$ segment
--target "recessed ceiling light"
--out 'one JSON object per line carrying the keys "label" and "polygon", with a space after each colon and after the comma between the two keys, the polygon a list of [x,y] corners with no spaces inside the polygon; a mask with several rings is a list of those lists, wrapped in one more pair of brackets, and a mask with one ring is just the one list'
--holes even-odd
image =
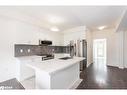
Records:
{"label": "recessed ceiling light", "polygon": [[57,27],[53,27],[49,30],[56,32],[60,31],[59,30]]}
{"label": "recessed ceiling light", "polygon": [[108,26],[101,26],[97,28],[100,30],[102,30]]}

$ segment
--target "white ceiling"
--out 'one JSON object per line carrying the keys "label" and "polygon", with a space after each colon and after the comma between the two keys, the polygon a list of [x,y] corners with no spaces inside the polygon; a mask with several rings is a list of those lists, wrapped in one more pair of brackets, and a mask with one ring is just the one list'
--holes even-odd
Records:
{"label": "white ceiling", "polygon": [[[33,6],[25,7],[21,6],[23,7],[10,7],[19,12],[20,12],[25,15],[30,16],[30,17],[35,19],[36,21],[41,22],[41,25],[46,28],[49,29],[54,26],[57,26],[60,30],[61,31],[79,26],[85,26],[91,29],[94,29],[99,26],[105,25],[109,27],[112,27],[116,25],[117,21],[119,21],[120,18],[122,14],[125,9],[125,7],[123,6]],[[8,8],[10,9],[9,6]]]}

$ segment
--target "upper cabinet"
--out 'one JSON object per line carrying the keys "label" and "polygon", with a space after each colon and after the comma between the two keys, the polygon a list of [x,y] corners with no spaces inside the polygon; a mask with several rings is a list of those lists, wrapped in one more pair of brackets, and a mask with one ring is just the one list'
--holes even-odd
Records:
{"label": "upper cabinet", "polygon": [[70,41],[74,40],[73,41],[80,39],[86,39],[86,27],[84,26],[80,26],[78,27],[77,27],[64,31],[64,45],[68,45],[70,42]]}

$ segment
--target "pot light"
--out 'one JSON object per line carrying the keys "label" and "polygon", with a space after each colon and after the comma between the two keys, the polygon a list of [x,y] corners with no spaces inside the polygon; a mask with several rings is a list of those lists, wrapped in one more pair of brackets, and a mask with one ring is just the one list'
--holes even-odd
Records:
{"label": "pot light", "polygon": [[49,30],[56,32],[60,31],[59,30],[57,27],[53,27]]}
{"label": "pot light", "polygon": [[100,30],[102,30],[107,27],[105,26],[101,26],[97,28]]}

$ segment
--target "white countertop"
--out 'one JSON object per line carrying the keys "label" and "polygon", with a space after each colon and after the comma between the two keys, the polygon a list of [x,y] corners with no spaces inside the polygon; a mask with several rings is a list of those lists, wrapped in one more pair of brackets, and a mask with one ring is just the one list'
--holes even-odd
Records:
{"label": "white countertop", "polygon": [[62,60],[57,58],[55,59],[53,59],[42,61],[28,62],[27,65],[28,66],[36,70],[40,70],[51,75],[52,74],[59,71],[64,69],[77,63],[85,59],[86,58],[80,57],[73,57],[73,59]]}

